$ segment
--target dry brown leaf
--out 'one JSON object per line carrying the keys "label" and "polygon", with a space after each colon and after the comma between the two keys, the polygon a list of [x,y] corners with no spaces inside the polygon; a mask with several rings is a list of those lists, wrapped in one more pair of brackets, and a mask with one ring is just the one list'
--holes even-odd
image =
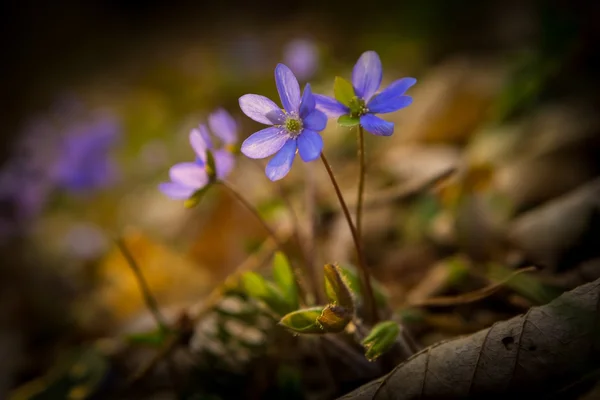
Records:
{"label": "dry brown leaf", "polygon": [[526,314],[495,324],[491,327],[469,336],[438,343],[425,349],[398,366],[386,376],[365,385],[342,398],[354,400],[469,398],[521,396],[527,395],[531,398],[545,398],[562,390],[599,367],[600,343],[600,279],[566,293],[545,306],[531,308]]}

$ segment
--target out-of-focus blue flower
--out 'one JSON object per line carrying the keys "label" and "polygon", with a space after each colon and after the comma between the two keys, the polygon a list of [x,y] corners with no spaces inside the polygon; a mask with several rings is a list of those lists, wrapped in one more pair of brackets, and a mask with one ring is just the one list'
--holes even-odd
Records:
{"label": "out-of-focus blue flower", "polygon": [[[412,102],[412,97],[403,94],[417,82],[415,78],[403,78],[395,81],[379,93],[375,95],[380,86],[382,79],[382,67],[380,59],[377,53],[373,51],[367,51],[361,55],[353,69],[352,78],[352,85],[353,93],[348,94],[341,85],[335,99],[324,95],[315,94],[318,109],[324,112],[330,117],[338,118],[342,116],[347,116],[349,121],[354,121],[361,124],[364,129],[373,134],[381,136],[389,136],[393,134],[394,124],[379,118],[374,114],[390,113],[409,106]],[[341,78],[340,82],[344,82]]]}
{"label": "out-of-focus blue flower", "polygon": [[207,151],[210,151],[214,159],[216,179],[222,180],[228,176],[235,164],[233,149],[237,139],[237,124],[231,115],[223,109],[219,109],[209,115],[208,124],[212,132],[220,142],[221,148],[215,145],[207,126],[203,124],[190,132],[189,137],[190,144],[196,155],[196,160],[192,162],[179,163],[170,168],[169,172],[171,181],[160,183],[159,190],[172,199],[181,200],[189,199],[194,193],[203,188],[210,182],[211,176],[208,163]]}
{"label": "out-of-focus blue flower", "polygon": [[283,57],[285,65],[288,65],[299,80],[305,80],[311,78],[317,70],[319,61],[319,54],[317,46],[313,41],[306,39],[296,39],[287,43],[284,49]]}
{"label": "out-of-focus blue flower", "polygon": [[116,165],[111,157],[111,151],[115,145],[120,134],[120,126],[114,118],[104,116],[94,120],[77,125],[71,128],[61,141],[58,153],[58,159],[54,167],[53,176],[58,186],[69,191],[80,192],[103,188],[114,182],[117,174]]}
{"label": "out-of-focus blue flower", "polygon": [[315,108],[315,100],[309,84],[306,85],[302,96],[298,82],[292,71],[286,65],[278,64],[275,70],[275,81],[284,109],[279,108],[277,104],[264,96],[253,94],[246,94],[239,99],[241,109],[247,116],[256,121],[271,126],[253,134],[242,143],[241,150],[247,157],[257,159],[265,158],[277,153],[268,163],[266,169],[266,175],[270,180],[275,181],[281,179],[287,175],[291,167],[297,151],[304,162],[313,161],[320,156],[323,146],[323,140],[319,133],[325,128],[327,121],[326,115]]}

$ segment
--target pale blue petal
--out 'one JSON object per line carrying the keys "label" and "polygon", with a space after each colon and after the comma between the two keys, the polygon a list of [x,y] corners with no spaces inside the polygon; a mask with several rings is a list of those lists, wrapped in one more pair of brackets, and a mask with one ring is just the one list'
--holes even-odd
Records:
{"label": "pale blue petal", "polygon": [[192,129],[189,135],[189,141],[191,146],[196,154],[198,160],[203,164],[206,159],[206,150],[208,149],[208,145],[206,141],[201,133],[199,129]]}
{"label": "pale blue petal", "polygon": [[393,134],[394,128],[394,123],[389,122],[382,119],[372,114],[366,114],[360,117],[360,122],[364,129],[373,134],[380,136],[389,136]]}
{"label": "pale blue petal", "polygon": [[352,78],[352,82],[356,95],[368,102],[373,95],[378,89],[382,80],[382,67],[380,59],[377,53],[373,51],[367,51],[361,55],[353,69]]}
{"label": "pale blue petal", "polygon": [[323,95],[319,94],[312,94],[316,101],[316,109],[322,111],[327,117],[332,118],[338,118],[342,115],[349,114],[350,111],[348,107],[339,102],[335,99],[328,96]]}
{"label": "pale blue petal", "polygon": [[312,161],[318,158],[322,152],[323,146],[323,140],[320,134],[314,131],[308,129],[304,129],[297,139],[297,145],[300,156],[303,161],[307,162]]}
{"label": "pale blue petal", "polygon": [[308,129],[319,132],[325,129],[327,122],[327,117],[324,113],[320,111],[315,109],[315,110],[308,115],[308,116],[303,119],[303,126]]}
{"label": "pale blue petal", "polygon": [[171,182],[165,182],[159,184],[159,190],[164,194],[170,198],[176,200],[184,200],[190,198],[196,190],[195,188]]}
{"label": "pale blue petal", "polygon": [[266,176],[272,181],[276,181],[281,179],[287,175],[290,170],[294,160],[297,146],[295,139],[289,139],[277,154],[269,162],[266,167]]}
{"label": "pale blue petal", "polygon": [[285,115],[278,105],[271,100],[264,96],[253,94],[247,94],[239,98],[239,104],[242,111],[250,118],[260,123],[271,125],[284,123],[279,121],[285,121]]}
{"label": "pale blue petal", "polygon": [[311,89],[310,84],[306,84],[303,94],[299,114],[302,119],[309,114],[314,110],[316,105],[316,101],[312,93]]}
{"label": "pale blue petal", "polygon": [[215,161],[216,170],[218,179],[224,179],[228,176],[235,165],[235,158],[233,154],[226,150],[218,150],[213,152],[213,156]]}
{"label": "pale blue petal", "polygon": [[[412,78],[403,78],[394,82],[381,92],[373,97],[367,104],[369,110],[375,113],[381,113],[392,112],[411,104],[412,100],[409,96],[404,96],[404,93],[412,86],[416,83],[416,79]],[[397,98],[403,98],[400,100]]]}
{"label": "pale blue petal", "polygon": [[248,157],[256,159],[264,158],[272,155],[281,149],[289,138],[289,136],[283,128],[277,127],[269,127],[253,134],[242,143],[241,152]]}
{"label": "pale blue petal", "polygon": [[298,113],[301,101],[300,88],[297,80],[292,71],[288,67],[283,64],[278,64],[275,70],[275,79],[277,88],[284,108],[288,113],[293,112]]}
{"label": "pale blue petal", "polygon": [[208,183],[208,176],[204,168],[201,167],[195,163],[181,163],[173,166],[169,171],[171,180],[176,183],[198,189],[204,186]]}
{"label": "pale blue petal", "polygon": [[234,119],[226,110],[221,108],[215,111],[209,115],[208,120],[209,126],[212,132],[225,144],[234,144],[237,140],[237,125]]}

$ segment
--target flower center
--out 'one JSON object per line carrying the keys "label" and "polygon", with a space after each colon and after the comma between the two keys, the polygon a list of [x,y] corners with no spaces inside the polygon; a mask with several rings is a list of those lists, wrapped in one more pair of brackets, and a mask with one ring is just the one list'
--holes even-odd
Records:
{"label": "flower center", "polygon": [[369,111],[363,99],[360,98],[356,96],[354,96],[350,101],[350,105],[349,105],[351,117],[359,117],[365,114]]}
{"label": "flower center", "polygon": [[303,125],[302,121],[298,116],[290,114],[288,114],[284,124],[285,128],[292,137],[297,137],[300,133],[302,131]]}

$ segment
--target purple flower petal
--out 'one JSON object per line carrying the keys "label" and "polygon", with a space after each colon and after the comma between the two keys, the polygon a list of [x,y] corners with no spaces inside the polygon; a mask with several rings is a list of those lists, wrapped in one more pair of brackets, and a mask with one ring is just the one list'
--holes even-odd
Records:
{"label": "purple flower petal", "polygon": [[378,96],[373,97],[371,101],[368,106],[369,112],[374,113],[388,113],[396,111],[411,105],[413,100],[411,96],[402,96],[383,98],[378,98],[381,96],[377,95]]}
{"label": "purple flower petal", "polygon": [[319,94],[312,94],[316,101],[316,109],[322,111],[327,117],[332,118],[337,118],[350,112],[349,108],[331,97]]}
{"label": "purple flower petal", "polygon": [[323,140],[320,134],[316,132],[309,129],[304,129],[297,139],[297,145],[300,156],[304,162],[308,162],[317,159],[320,155],[323,148]]}
{"label": "purple flower petal", "polygon": [[164,194],[170,198],[176,200],[184,200],[190,198],[196,190],[195,188],[171,182],[165,182],[159,184],[159,190]]}
{"label": "purple flower petal", "polygon": [[327,117],[324,113],[320,111],[315,109],[315,110],[306,116],[303,121],[304,128],[319,132],[326,128],[327,121]]}
{"label": "purple flower petal", "polygon": [[266,175],[271,181],[276,181],[281,179],[287,175],[291,168],[295,155],[297,147],[296,140],[293,139],[289,139],[277,154],[270,160],[265,169]]}
{"label": "purple flower petal", "polygon": [[198,189],[204,186],[208,183],[209,179],[205,169],[194,163],[182,163],[172,166],[169,172],[171,180],[176,183]]}
{"label": "purple flower petal", "polygon": [[218,150],[213,152],[213,156],[215,161],[217,176],[218,179],[224,179],[229,175],[235,164],[235,158],[231,152],[224,150]]}
{"label": "purple flower petal", "polygon": [[233,118],[225,109],[219,109],[209,115],[208,120],[209,126],[211,130],[223,143],[228,144],[232,144],[236,142],[237,138],[237,124]]}
{"label": "purple flower petal", "polygon": [[196,154],[198,160],[203,164],[206,162],[206,150],[208,149],[208,145],[206,141],[201,133],[199,129],[192,129],[189,135],[189,141],[191,146]]}
{"label": "purple flower petal", "polygon": [[272,155],[281,149],[289,138],[285,130],[279,127],[269,127],[253,134],[242,143],[241,152],[248,157],[256,159],[264,158]]}
{"label": "purple flower petal", "polygon": [[367,105],[370,111],[374,113],[384,113],[396,111],[401,108],[408,106],[412,103],[412,98],[409,96],[404,96],[405,91],[416,83],[416,79],[412,78],[402,78],[392,83],[380,93],[376,95],[369,101]]}
{"label": "purple flower petal", "polygon": [[277,88],[284,108],[288,113],[293,112],[298,113],[301,101],[300,88],[297,80],[292,71],[288,67],[283,64],[278,64],[275,70],[275,79]]}
{"label": "purple flower petal", "polygon": [[285,120],[285,116],[282,110],[271,100],[264,96],[253,94],[247,94],[239,98],[239,104],[241,109],[247,116],[256,121],[267,125],[282,124]]}
{"label": "purple flower petal", "polygon": [[368,102],[372,96],[378,89],[382,80],[382,67],[380,59],[377,53],[373,51],[367,51],[362,54],[353,68],[352,79],[353,86],[355,90],[356,95]]}
{"label": "purple flower petal", "polygon": [[300,106],[300,110],[299,114],[301,118],[304,118],[314,110],[316,105],[316,101],[312,93],[311,89],[310,84],[306,84],[303,94]]}
{"label": "purple flower petal", "polygon": [[209,150],[210,149],[214,148],[214,145],[209,131],[207,126],[204,124],[200,124],[198,128],[198,130],[201,136],[206,143],[206,144]]}
{"label": "purple flower petal", "polygon": [[364,129],[373,134],[380,136],[389,136],[393,134],[394,127],[394,123],[389,122],[382,119],[372,114],[366,114],[360,117],[360,122]]}

